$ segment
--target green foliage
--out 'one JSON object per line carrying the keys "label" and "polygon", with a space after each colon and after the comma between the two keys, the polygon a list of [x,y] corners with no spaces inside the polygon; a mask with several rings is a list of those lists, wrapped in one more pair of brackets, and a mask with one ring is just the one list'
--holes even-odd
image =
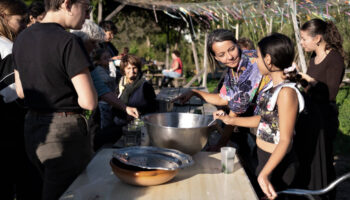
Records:
{"label": "green foliage", "polygon": [[337,96],[337,103],[339,111],[339,116],[340,126],[339,128],[342,133],[346,135],[350,136],[350,87],[348,86],[344,87],[342,87],[339,91],[338,95]]}
{"label": "green foliage", "polygon": [[336,138],[334,146],[334,150],[336,154],[349,154],[350,152],[350,99],[350,86],[345,86],[341,88],[340,89],[336,100],[339,111],[339,117],[338,117],[340,125],[339,128],[339,133]]}
{"label": "green foliage", "polygon": [[217,87],[219,80],[213,79],[211,79],[207,81],[207,87],[209,92],[213,92],[216,87]]}

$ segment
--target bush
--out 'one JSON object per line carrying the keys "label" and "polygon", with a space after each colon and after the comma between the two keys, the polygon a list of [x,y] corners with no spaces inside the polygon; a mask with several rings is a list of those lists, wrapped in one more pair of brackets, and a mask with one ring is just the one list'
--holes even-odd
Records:
{"label": "bush", "polygon": [[350,136],[350,88],[349,86],[345,86],[340,89],[338,94],[337,97],[337,104],[339,111],[339,118],[340,126],[339,128],[342,133]]}

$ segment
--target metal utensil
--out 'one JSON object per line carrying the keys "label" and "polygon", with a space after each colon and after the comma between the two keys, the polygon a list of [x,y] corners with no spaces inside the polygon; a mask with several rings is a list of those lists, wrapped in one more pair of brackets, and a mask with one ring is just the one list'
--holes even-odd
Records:
{"label": "metal utensil", "polygon": [[188,113],[180,113],[169,112],[165,113],[154,113],[146,115],[143,118],[145,124],[149,135],[154,146],[165,148],[176,149],[187,154],[192,155],[202,150],[206,144],[208,140],[209,133],[212,131],[212,127],[207,127],[208,123],[213,119],[211,115],[204,115]]}
{"label": "metal utensil", "polygon": [[216,120],[217,119],[213,119],[208,125],[208,127],[212,125]]}
{"label": "metal utensil", "polygon": [[[216,120],[217,119],[213,119],[208,125],[208,127],[212,125]],[[218,116],[222,116],[226,114],[222,113]]]}

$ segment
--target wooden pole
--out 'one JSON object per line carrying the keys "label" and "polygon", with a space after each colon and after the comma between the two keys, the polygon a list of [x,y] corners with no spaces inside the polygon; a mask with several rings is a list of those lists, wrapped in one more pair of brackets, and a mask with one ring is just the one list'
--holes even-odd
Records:
{"label": "wooden pole", "polygon": [[105,20],[110,20],[111,19],[119,12],[124,8],[126,4],[122,4],[120,5],[106,17]]}
{"label": "wooden pole", "polygon": [[205,69],[201,69],[201,71],[192,78],[184,87],[185,88],[187,88],[191,86],[194,82],[195,81],[198,79],[200,79],[200,76],[203,74],[204,70]]}
{"label": "wooden pole", "polygon": [[222,14],[222,28],[225,29],[225,21],[224,14]]}
{"label": "wooden pole", "polygon": [[205,32],[204,47],[204,53],[203,70],[204,68],[203,79],[202,86],[206,88],[207,88],[207,81],[208,69],[207,62],[208,64],[207,55],[207,44],[208,32]]}
{"label": "wooden pole", "polygon": [[302,72],[306,73],[307,69],[307,68],[304,55],[303,50],[300,43],[300,31],[298,25],[296,16],[297,12],[296,7],[296,2],[292,0],[288,0],[288,3],[290,7],[292,12],[291,13],[293,24],[295,35],[297,46],[299,56],[299,60],[301,67]]}
{"label": "wooden pole", "polygon": [[281,20],[281,24],[280,31],[281,32],[283,28],[284,14],[284,8],[282,8]]}
{"label": "wooden pole", "polygon": [[270,22],[269,30],[270,35],[271,34],[273,29],[273,19],[271,16],[270,20],[269,24]]}
{"label": "wooden pole", "polygon": [[103,8],[102,0],[99,0],[98,5],[98,15],[97,20],[99,24],[102,20],[102,16]]}
{"label": "wooden pole", "polygon": [[[196,48],[194,41],[194,38],[192,32],[191,35],[191,41],[192,51],[195,63],[196,71],[197,75],[199,73],[199,69],[198,56]],[[199,80],[200,83],[200,76],[198,80]]]}
{"label": "wooden pole", "polygon": [[93,12],[90,12],[89,20],[90,19],[92,22],[93,20]]}
{"label": "wooden pole", "polygon": [[167,30],[166,45],[166,52],[165,67],[167,69],[169,69],[169,50],[170,52],[169,43],[169,24],[167,24]]}
{"label": "wooden pole", "polygon": [[239,37],[239,22],[237,21],[236,25],[236,29],[235,36],[238,41]]}

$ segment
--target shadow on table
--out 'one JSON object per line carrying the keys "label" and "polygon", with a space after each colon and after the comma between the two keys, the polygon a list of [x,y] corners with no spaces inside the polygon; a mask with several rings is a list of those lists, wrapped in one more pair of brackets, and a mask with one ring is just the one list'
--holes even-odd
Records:
{"label": "shadow on table", "polygon": [[[175,178],[164,184],[170,184],[178,182],[192,177],[199,174],[221,174],[221,160],[216,158],[211,157],[210,158],[211,154],[207,155],[210,157],[206,158],[206,163],[202,163],[196,162],[196,158],[195,160],[195,164],[185,169],[180,169],[183,171],[179,171],[179,172],[175,177]],[[234,173],[242,168],[241,164],[236,162],[235,161],[233,172]],[[218,152],[216,152],[212,154],[216,154]],[[209,166],[204,166],[207,164]]]}

